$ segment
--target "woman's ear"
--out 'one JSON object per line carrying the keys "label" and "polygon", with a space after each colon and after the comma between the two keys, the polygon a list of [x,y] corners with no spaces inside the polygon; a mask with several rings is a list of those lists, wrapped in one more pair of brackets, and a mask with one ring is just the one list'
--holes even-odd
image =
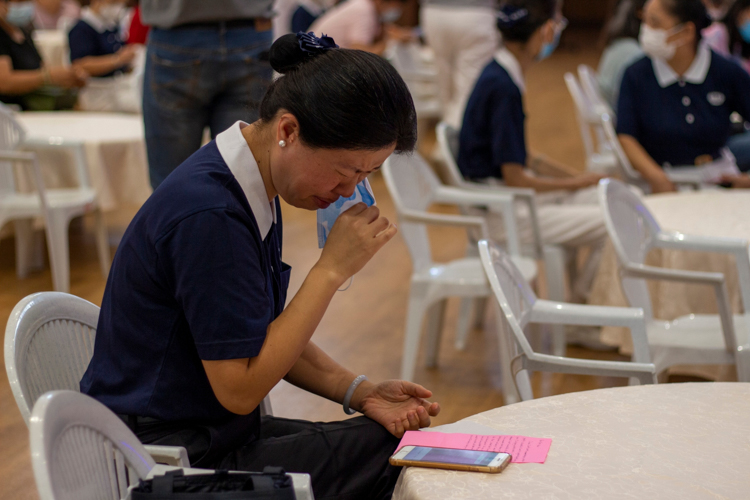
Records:
{"label": "woman's ear", "polygon": [[276,135],[276,141],[285,141],[285,144],[289,145],[299,140],[299,123],[297,119],[293,114],[287,112],[280,115],[277,126]]}

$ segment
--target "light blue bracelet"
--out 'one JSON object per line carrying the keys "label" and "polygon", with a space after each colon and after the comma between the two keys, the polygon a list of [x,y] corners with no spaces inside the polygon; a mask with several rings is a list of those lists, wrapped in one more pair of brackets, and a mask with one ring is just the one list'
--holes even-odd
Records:
{"label": "light blue bracelet", "polygon": [[350,409],[349,404],[350,406],[351,399],[355,391],[359,384],[368,378],[364,375],[360,375],[354,379],[347,390],[344,398],[343,405],[344,412],[348,415],[351,415],[357,412],[354,410]]}

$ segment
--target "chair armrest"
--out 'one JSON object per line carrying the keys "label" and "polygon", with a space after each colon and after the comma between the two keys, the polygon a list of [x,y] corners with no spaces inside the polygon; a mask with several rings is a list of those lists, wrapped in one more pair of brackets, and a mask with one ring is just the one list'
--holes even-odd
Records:
{"label": "chair armrest", "polygon": [[448,186],[439,186],[431,200],[436,203],[442,203],[469,206],[494,206],[498,205],[505,206],[513,203],[514,198],[514,194],[498,190],[481,190],[467,189]]}
{"label": "chair armrest", "polygon": [[551,301],[539,299],[534,304],[531,310],[530,321],[536,323],[541,323],[567,325],[609,326],[627,327],[630,331],[633,344],[635,361],[648,363],[650,359],[650,354],[646,329],[645,315],[642,308],[617,307],[574,304]]}
{"label": "chair armrest", "polygon": [[637,264],[627,264],[620,269],[623,276],[627,277],[651,279],[657,279],[680,282],[711,285],[715,285],[724,283],[724,276],[722,273],[669,269],[652,266]]}
{"label": "chair armrest", "polygon": [[737,238],[708,237],[700,236],[688,235],[675,231],[671,232],[665,231],[661,231],[653,243],[655,247],[679,250],[724,253],[748,253],[748,241]]}
{"label": "chair armrest", "polygon": [[552,371],[558,373],[563,373],[617,377],[635,377],[643,384],[657,384],[655,365],[651,363],[592,360],[561,357],[538,353],[534,353],[531,357],[522,360],[523,368],[533,371]]}
{"label": "chair armrest", "polygon": [[179,467],[189,467],[190,464],[186,449],[180,446],[170,446],[148,445],[144,445],[146,450],[157,463]]}
{"label": "chair armrest", "polygon": [[481,230],[483,239],[487,237],[487,227],[484,218],[479,216],[471,216],[444,214],[439,214],[417,211],[405,210],[399,213],[399,217],[404,221],[446,226],[451,226],[462,227],[466,229],[477,229]]}
{"label": "chair armrest", "polygon": [[77,147],[83,147],[85,143],[83,141],[71,139],[66,139],[59,137],[51,137],[47,139],[35,138],[26,138],[21,145],[24,148],[36,149],[55,148],[68,147],[72,148]]}
{"label": "chair armrest", "polygon": [[0,153],[0,160],[16,161],[23,162],[33,163],[35,159],[35,155],[33,153],[29,152],[2,150]]}

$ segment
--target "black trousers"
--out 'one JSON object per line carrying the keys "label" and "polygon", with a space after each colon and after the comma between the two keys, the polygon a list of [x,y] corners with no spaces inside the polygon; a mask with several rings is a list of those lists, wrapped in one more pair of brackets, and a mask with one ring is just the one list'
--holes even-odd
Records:
{"label": "black trousers", "polygon": [[208,462],[201,459],[210,447],[210,435],[200,428],[183,426],[172,427],[170,423],[148,419],[140,420],[134,430],[142,442],[152,444],[185,446],[193,467],[251,471],[262,471],[265,466],[279,466],[290,472],[310,473],[315,499],[360,500],[390,500],[401,469],[390,465],[387,459],[394,453],[399,441],[379,424],[363,416],[336,422],[313,422],[266,416],[262,418],[260,439],[244,444],[238,444],[237,448],[222,458]]}

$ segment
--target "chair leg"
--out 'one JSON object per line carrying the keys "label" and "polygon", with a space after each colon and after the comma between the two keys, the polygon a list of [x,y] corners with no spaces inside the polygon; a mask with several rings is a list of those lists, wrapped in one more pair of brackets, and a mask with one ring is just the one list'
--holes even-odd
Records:
{"label": "chair leg", "polygon": [[20,219],[14,221],[16,260],[16,272],[18,279],[22,279],[26,277],[31,269],[34,258],[34,242],[33,219]]}
{"label": "chair leg", "polygon": [[[563,247],[556,245],[544,245],[544,252],[545,275],[547,283],[549,300],[565,302],[565,280],[566,252]],[[551,325],[552,345],[552,354],[558,356],[564,356],[566,352],[566,343],[567,345],[565,330],[563,325]]]}
{"label": "chair leg", "polygon": [[437,302],[430,307],[428,311],[427,332],[426,361],[426,366],[431,368],[436,366],[439,353],[444,323],[444,318],[447,300],[444,299]]}
{"label": "chair leg", "polygon": [[415,369],[420,337],[423,318],[427,304],[425,304],[426,300],[426,291],[424,287],[412,284],[412,289],[410,294],[404,338],[404,345],[402,357],[401,375],[401,379],[409,381],[413,381]]}
{"label": "chair leg", "polygon": [[58,212],[53,212],[49,215],[51,220],[46,220],[46,226],[47,244],[53,281],[53,286],[55,291],[69,293],[70,279],[69,240],[68,234],[69,224],[69,219],[66,214]]}
{"label": "chair leg", "polygon": [[459,308],[458,319],[456,324],[455,345],[456,349],[462,351],[466,348],[466,341],[470,328],[472,310],[474,299],[465,297],[461,299]]}
{"label": "chair leg", "polygon": [[101,210],[95,211],[96,239],[97,249],[101,270],[104,277],[108,277],[111,262],[107,228]]}

